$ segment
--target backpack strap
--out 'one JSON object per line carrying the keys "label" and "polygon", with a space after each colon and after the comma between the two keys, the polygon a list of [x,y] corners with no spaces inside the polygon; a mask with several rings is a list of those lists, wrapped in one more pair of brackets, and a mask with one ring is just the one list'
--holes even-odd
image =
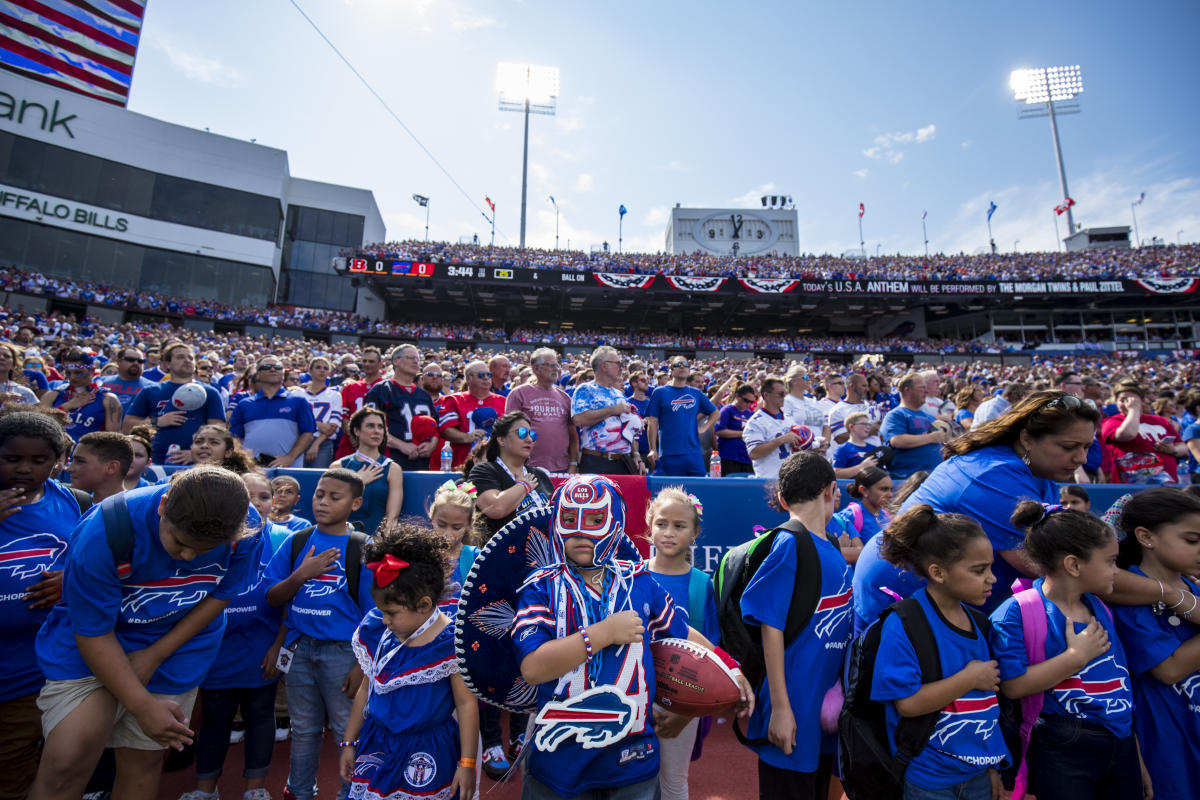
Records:
{"label": "backpack strap", "polygon": [[352,601],[357,605],[362,563],[362,550],[368,540],[366,534],[360,531],[352,529],[349,533],[345,554],[345,565],[346,585]]}
{"label": "backpack strap", "polygon": [[132,567],[134,536],[132,521],[124,492],[120,492],[102,501],[100,507],[106,538],[113,556],[118,578],[122,579],[128,576]]}
{"label": "backpack strap", "polygon": [[[1041,594],[1035,587],[1014,594],[1021,616],[1022,630],[1028,667],[1046,660],[1045,648],[1048,626],[1047,614]],[[1044,693],[1039,692],[1020,699],[1021,714],[1019,767],[1014,784],[1013,800],[1021,800],[1028,788],[1028,771],[1026,757],[1033,728],[1044,705]]]}
{"label": "backpack strap", "polygon": [[861,504],[857,503],[850,503],[847,508],[850,513],[854,532],[860,537],[863,531],[864,525],[863,510]]}
{"label": "backpack strap", "polygon": [[689,624],[697,630],[701,630],[699,626],[703,624],[709,580],[708,575],[694,566],[689,573],[688,596],[688,606]]}
{"label": "backpack strap", "polygon": [[[807,528],[797,520],[790,519],[778,528],[792,533],[796,543],[796,577],[785,625],[784,636],[785,647],[796,639],[811,620],[821,596],[821,572],[820,557],[815,544]],[[830,540],[837,546],[836,537]],[[831,537],[826,533],[826,539]]]}
{"label": "backpack strap", "polygon": [[87,512],[93,506],[94,502],[92,495],[82,490],[72,486],[66,486],[74,497],[81,515]]}
{"label": "backpack strap", "polygon": [[[916,654],[923,684],[931,683],[943,679],[939,652],[932,628],[918,600],[910,597],[893,604],[891,608],[901,621],[906,635],[913,647]],[[897,762],[905,766],[922,751],[927,743],[940,716],[940,710],[916,717],[902,717],[896,728],[894,735]]]}
{"label": "backpack strap", "polygon": [[297,566],[297,559],[302,555],[307,544],[316,529],[315,524],[296,532],[291,538],[291,556],[290,560],[291,570],[294,571]]}

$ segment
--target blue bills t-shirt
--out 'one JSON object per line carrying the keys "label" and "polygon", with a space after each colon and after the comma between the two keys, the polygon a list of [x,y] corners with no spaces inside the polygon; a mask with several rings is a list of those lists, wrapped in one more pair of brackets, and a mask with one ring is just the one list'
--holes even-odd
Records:
{"label": "blue bills t-shirt", "polygon": [[671,575],[650,571],[652,576],[671,596],[676,608],[676,614],[681,615],[687,624],[698,631],[713,644],[720,644],[720,631],[717,621],[717,610],[713,586],[711,580],[705,580],[705,586],[703,616],[695,621],[691,617],[689,603],[691,572],[681,574]]}
{"label": "blue bills t-shirt", "polygon": [[126,380],[114,375],[98,379],[97,383],[115,395],[121,405],[123,413],[128,411],[129,407],[136,396],[142,389],[154,386],[155,382],[140,376],[135,380]]}
{"label": "blue bills t-shirt", "polygon": [[652,448],[659,444],[659,454],[665,456],[701,452],[698,430],[698,415],[702,414],[706,417],[716,411],[716,407],[702,391],[690,386],[679,388],[671,386],[662,386],[655,389],[651,397],[644,416],[658,419],[659,443],[651,443]]}
{"label": "blue bills t-shirt", "polygon": [[853,575],[853,585],[854,627],[856,635],[862,632],[882,614],[883,610],[898,600],[911,596],[925,585],[925,580],[913,571],[894,566],[880,555],[879,548],[883,539],[883,532],[878,532],[866,541],[854,568]]}
{"label": "blue bills t-shirt", "polygon": [[40,628],[50,613],[49,608],[31,609],[25,595],[29,587],[43,580],[43,571],[62,569],[71,534],[80,517],[79,507],[71,491],[52,479],[45,483],[43,497],[38,502],[15,506],[18,510],[0,523],[0,643],[6,656],[0,661],[0,703],[35,693],[41,688],[44,680],[33,645]]}
{"label": "blue bills t-shirt", "polygon": [[[165,463],[168,449],[173,444],[185,450],[190,449],[193,435],[209,419],[225,420],[224,404],[216,388],[208,384],[196,383],[204,388],[206,398],[204,406],[198,409],[185,412],[186,420],[182,425],[158,428],[153,440],[152,461],[158,464]],[[181,384],[164,381],[141,391],[134,399],[126,410],[128,416],[153,419],[175,410],[171,403],[172,397]]]}
{"label": "blue bills t-shirt", "polygon": [[[997,768],[1010,758],[999,725],[999,700],[995,692],[972,689],[942,709],[926,747],[910,763],[905,774],[905,782],[929,789],[943,789],[965,781],[990,767]],[[885,703],[889,744],[895,753],[894,733],[901,717],[893,702],[915,695],[924,685],[916,652],[907,636],[899,616],[892,614],[884,621],[871,691],[872,699]],[[937,646],[943,678],[959,673],[970,661],[991,661],[987,639],[973,624],[970,631],[959,629],[945,619],[922,588],[914,594],[932,629]]]}
{"label": "blue bills t-shirt", "polygon": [[[53,608],[37,639],[37,658],[48,680],[76,679],[93,675],[77,648],[74,636],[97,637],[113,632],[126,653],[145,648],[159,639],[206,597],[229,601],[244,589],[262,552],[253,537],[217,547],[189,562],[170,558],[160,540],[158,505],[169,487],[157,486],[125,492],[133,529],[133,548],[130,563],[118,565],[107,539],[100,510],[90,510],[73,534],[66,562],[62,602]],[[178,695],[197,687],[208,671],[216,655],[224,625],[224,615],[219,615],[204,629],[185,643],[161,664],[146,687],[152,692]]]}
{"label": "blue bills t-shirt", "polygon": [[[1024,532],[1013,526],[1009,520],[1016,505],[1024,499],[1053,504],[1060,502],[1058,484],[1052,480],[1035,476],[1010,446],[991,446],[949,459],[938,467],[901,507],[901,513],[921,503],[928,503],[936,512],[964,514],[978,521],[997,552],[1024,549]],[[1021,574],[998,555],[992,566],[996,581],[991,597],[982,608],[988,614],[1012,594],[1011,585]]]}
{"label": "blue bills t-shirt", "polygon": [[[719,432],[725,430],[741,432],[746,422],[754,413],[752,409],[748,407],[740,411],[733,403],[723,407],[719,417],[714,426],[714,431]],[[739,437],[718,437],[716,438],[718,454],[721,459],[747,464],[752,464],[744,440]]]}
{"label": "blue bills t-shirt", "polygon": [[[592,721],[588,747],[568,735],[553,749],[541,749],[578,724],[568,719],[534,727],[528,770],[561,797],[572,797],[590,789],[624,786],[653,778],[659,769],[659,744],[654,732],[651,704],[654,700],[655,672],[649,644],[659,638],[687,637],[687,625],[668,594],[640,564],[630,586],[617,600],[615,610],[637,610],[645,627],[643,642],[605,648],[592,658],[600,658],[600,670],[594,686],[612,686],[632,704],[633,726],[625,736],[604,746],[593,746],[614,734],[611,722]],[[520,659],[526,658],[546,642],[556,638],[556,616],[559,611],[551,577],[530,584],[521,591],[512,634]],[[539,710],[552,700],[568,700],[593,687],[584,669],[577,671],[578,680],[552,680],[536,686]],[[587,590],[598,603],[598,593],[589,586]],[[579,628],[568,623],[568,635]],[[592,716],[611,717],[610,713]],[[562,611],[571,616],[570,608]],[[587,714],[587,707],[578,710]]]}
{"label": "blue bills t-shirt", "polygon": [[[789,756],[772,744],[755,748],[759,758],[771,766],[801,772],[815,772],[821,753],[835,752],[837,736],[822,734],[819,721],[821,706],[826,692],[838,680],[846,646],[851,638],[851,571],[838,549],[823,536],[809,533],[815,543],[821,566],[821,596],[809,625],[784,650],[787,691],[796,724],[796,746]],[[741,600],[741,609],[746,622],[757,625],[768,625],[784,631],[796,580],[796,539],[790,532],[780,531],[763,563],[747,585]],[[748,738],[766,738],[772,710],[768,680],[760,687],[747,732]]]}
{"label": "blue bills t-shirt", "polygon": [[930,433],[933,429],[934,417],[923,410],[914,410],[901,406],[890,410],[884,418],[880,432],[880,440],[885,444],[894,447],[894,456],[888,467],[888,471],[896,478],[905,478],[918,471],[933,470],[941,461],[941,444],[931,443],[909,448],[896,448],[892,443],[893,437],[900,435],[922,435]]}
{"label": "blue bills t-shirt", "polygon": [[313,548],[318,555],[328,549],[336,548],[341,552],[327,572],[305,582],[289,603],[286,621],[288,629],[286,643],[289,647],[302,635],[319,640],[348,642],[363,618],[375,605],[371,592],[373,575],[365,565],[361,565],[357,598],[350,597],[345,574],[345,552],[349,537],[345,535],[331,535],[318,529],[314,531],[293,563],[291,556],[292,542],[296,534],[288,537],[273,555],[267,567],[265,579],[268,589],[289,577]]}
{"label": "blue bills t-shirt", "polygon": [[[1084,594],[1084,601],[1110,637],[1111,647],[1107,652],[1091,660],[1085,667],[1044,693],[1042,714],[1082,719],[1102,725],[1120,739],[1131,735],[1133,715],[1133,692],[1125,652],[1117,636],[1111,615],[1094,596]],[[993,656],[998,661],[1001,681],[1005,681],[1024,674],[1029,666],[1025,645],[1021,610],[1016,598],[1009,597],[993,614],[990,640]],[[1066,651],[1065,629],[1066,617],[1042,592],[1043,578],[1034,582],[1046,614],[1045,661],[1055,657]],[[1075,632],[1081,632],[1088,626],[1085,622],[1073,621]]]}
{"label": "blue bills t-shirt", "polygon": [[[1152,675],[1151,671],[1176,652],[1181,645],[1200,634],[1200,626],[1181,617],[1177,626],[1170,625],[1170,613],[1155,614],[1150,605],[1112,606],[1117,631],[1125,650],[1133,677],[1134,700],[1137,711],[1134,723],[1144,761],[1153,781],[1154,796],[1166,800],[1192,800],[1200,796],[1200,762],[1196,749],[1200,736],[1200,671],[1194,672],[1175,684],[1163,684]],[[1200,591],[1194,583],[1185,581],[1193,595]],[[1129,571],[1145,575],[1136,565]]]}

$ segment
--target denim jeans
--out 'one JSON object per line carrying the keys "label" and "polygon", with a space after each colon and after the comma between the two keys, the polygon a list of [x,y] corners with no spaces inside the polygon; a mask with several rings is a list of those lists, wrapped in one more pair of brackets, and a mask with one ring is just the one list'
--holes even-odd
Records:
{"label": "denim jeans", "polygon": [[316,459],[310,461],[306,455],[304,459],[304,467],[325,469],[329,467],[333,461],[334,451],[334,444],[332,440],[326,439],[318,448]]}
{"label": "denim jeans", "polygon": [[[953,786],[939,789],[930,789],[906,782],[903,788],[903,800],[991,800],[991,781],[986,768],[974,777]],[[1054,800],[1059,800],[1055,795],[1049,795]]]}
{"label": "denim jeans", "polygon": [[1030,787],[1038,796],[1058,800],[1140,800],[1142,793],[1141,771],[1133,734],[1121,740],[1098,724],[1067,717],[1042,715],[1035,724],[1029,750]]}
{"label": "denim jeans", "polygon": [[[324,728],[327,717],[336,741],[343,740],[353,701],[340,690],[345,678],[356,662],[349,642],[318,640],[302,635],[295,645],[295,652],[286,681],[289,713],[292,729],[291,757],[287,786],[297,800],[309,800],[313,797]],[[350,785],[343,782],[337,797],[342,800],[346,797]]]}
{"label": "denim jeans", "polygon": [[202,719],[197,738],[197,780],[219,778],[229,745],[229,736],[235,714],[240,705],[245,727],[244,779],[261,778],[268,776],[275,740],[275,726],[274,703],[277,689],[274,682],[261,687],[228,689],[201,689],[200,696]]}
{"label": "denim jeans", "polygon": [[548,786],[525,772],[522,778],[522,787],[521,800],[653,800],[658,787],[658,780],[657,776],[637,783],[618,787],[591,789],[565,799],[557,794]]}

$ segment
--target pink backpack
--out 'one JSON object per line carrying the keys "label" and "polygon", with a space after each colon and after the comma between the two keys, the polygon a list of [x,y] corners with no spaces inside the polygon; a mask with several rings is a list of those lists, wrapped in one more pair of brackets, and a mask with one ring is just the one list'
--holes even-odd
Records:
{"label": "pink backpack", "polygon": [[[1021,613],[1023,636],[1028,665],[1032,666],[1046,661],[1047,615],[1041,594],[1034,588],[1026,588],[1013,594]],[[1039,716],[1044,704],[1045,692],[1025,696],[1020,702],[1021,712],[1019,768],[1010,800],[1022,800],[1028,788],[1028,773],[1026,757],[1033,727]],[[1103,602],[1095,598],[1112,620],[1112,613]],[[1013,584],[1014,590],[1021,589],[1019,580]]]}

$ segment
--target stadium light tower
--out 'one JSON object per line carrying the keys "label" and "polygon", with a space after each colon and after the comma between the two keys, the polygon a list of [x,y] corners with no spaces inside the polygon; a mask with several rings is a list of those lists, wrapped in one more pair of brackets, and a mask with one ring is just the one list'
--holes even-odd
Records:
{"label": "stadium light tower", "polygon": [[520,226],[520,247],[524,249],[526,240],[526,210],[529,131],[529,115],[533,113],[551,116],[555,116],[559,89],[559,68],[502,62],[498,68],[497,87],[499,94],[499,110],[524,112],[524,134]]}
{"label": "stadium light tower", "polygon": [[[1071,66],[1015,70],[1011,73],[1010,83],[1018,104],[1019,119],[1049,116],[1064,204],[1069,196],[1056,119],[1056,115],[1080,113],[1080,106],[1072,100],[1083,91],[1080,66]],[[1077,232],[1069,204],[1066,209],[1069,236]]]}

